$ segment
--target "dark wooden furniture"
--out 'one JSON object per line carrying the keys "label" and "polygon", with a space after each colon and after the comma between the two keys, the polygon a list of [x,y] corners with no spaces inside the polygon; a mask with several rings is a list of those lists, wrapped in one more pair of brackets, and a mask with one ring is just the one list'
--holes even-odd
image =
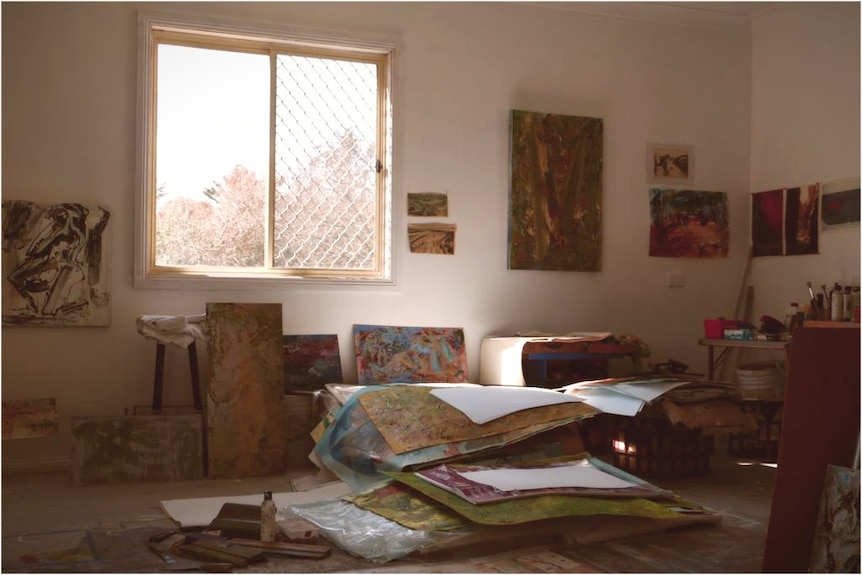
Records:
{"label": "dark wooden furniture", "polygon": [[763,572],[806,572],[809,566],[818,510],[823,491],[825,475],[830,464],[851,467],[858,447],[860,419],[860,330],[854,326],[843,329],[826,329],[805,326],[795,329],[789,355],[789,365],[778,457],[778,467],[763,559]]}
{"label": "dark wooden furniture", "polygon": [[609,360],[628,357],[635,361],[642,354],[639,343],[622,343],[609,341],[568,340],[561,338],[557,339],[530,341],[524,344],[522,355],[523,376],[527,385],[546,387],[569,384],[574,382],[608,377]]}

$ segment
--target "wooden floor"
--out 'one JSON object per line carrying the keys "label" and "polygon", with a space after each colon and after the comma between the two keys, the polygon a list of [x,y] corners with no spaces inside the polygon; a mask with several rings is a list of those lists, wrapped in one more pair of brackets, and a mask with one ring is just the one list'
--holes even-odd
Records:
{"label": "wooden floor", "polygon": [[[353,557],[337,548],[325,559],[272,559],[234,572],[461,572],[527,572],[748,573],[760,571],[775,474],[774,466],[729,457],[724,449],[716,449],[706,476],[651,481],[721,514],[722,520],[718,525],[706,525],[579,545],[566,538],[564,532],[504,539],[378,564]],[[146,548],[149,535],[175,527],[159,506],[164,499],[259,494],[264,490],[291,491],[289,477],[310,473],[314,470],[296,470],[287,476],[279,477],[125,485],[73,486],[67,474],[37,474],[4,476],[2,487],[2,571],[7,572],[161,572],[168,566]],[[571,521],[588,522],[574,517]]]}

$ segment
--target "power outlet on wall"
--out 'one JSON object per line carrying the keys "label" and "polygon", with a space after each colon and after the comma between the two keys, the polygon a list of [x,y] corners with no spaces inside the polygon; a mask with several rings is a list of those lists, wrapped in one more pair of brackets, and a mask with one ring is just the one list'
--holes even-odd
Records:
{"label": "power outlet on wall", "polygon": [[685,274],[681,273],[670,273],[668,277],[668,287],[684,287],[686,283],[686,278]]}

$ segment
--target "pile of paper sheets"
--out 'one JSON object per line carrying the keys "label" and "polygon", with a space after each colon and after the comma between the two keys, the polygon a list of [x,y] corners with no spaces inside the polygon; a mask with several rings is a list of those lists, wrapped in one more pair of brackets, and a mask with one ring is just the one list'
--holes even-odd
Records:
{"label": "pile of paper sheets", "polygon": [[[347,484],[352,492],[339,501],[293,506],[292,511],[320,526],[322,534],[351,553],[381,562],[458,537],[476,536],[477,529],[521,525],[540,526],[575,516],[633,521],[639,532],[718,519],[714,514],[585,453],[574,423],[599,413],[598,385],[563,390],[523,387],[483,386],[468,384],[393,384],[381,386],[338,387],[339,406],[316,428],[312,460]],[[646,402],[677,386],[667,382],[651,382],[641,390],[632,380],[620,388],[636,395],[608,392]],[[375,533],[373,543],[366,537],[352,536],[350,532]],[[591,526],[581,524],[571,532],[589,532]],[[566,435],[579,439],[567,444]]]}

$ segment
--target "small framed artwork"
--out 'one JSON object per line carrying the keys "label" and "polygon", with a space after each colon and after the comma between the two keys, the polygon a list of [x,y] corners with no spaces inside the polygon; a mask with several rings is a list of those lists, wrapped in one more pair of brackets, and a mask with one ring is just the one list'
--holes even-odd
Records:
{"label": "small framed artwork", "polygon": [[694,146],[675,144],[655,144],[649,143],[647,147],[647,168],[648,182],[667,185],[692,185],[694,181]]}

